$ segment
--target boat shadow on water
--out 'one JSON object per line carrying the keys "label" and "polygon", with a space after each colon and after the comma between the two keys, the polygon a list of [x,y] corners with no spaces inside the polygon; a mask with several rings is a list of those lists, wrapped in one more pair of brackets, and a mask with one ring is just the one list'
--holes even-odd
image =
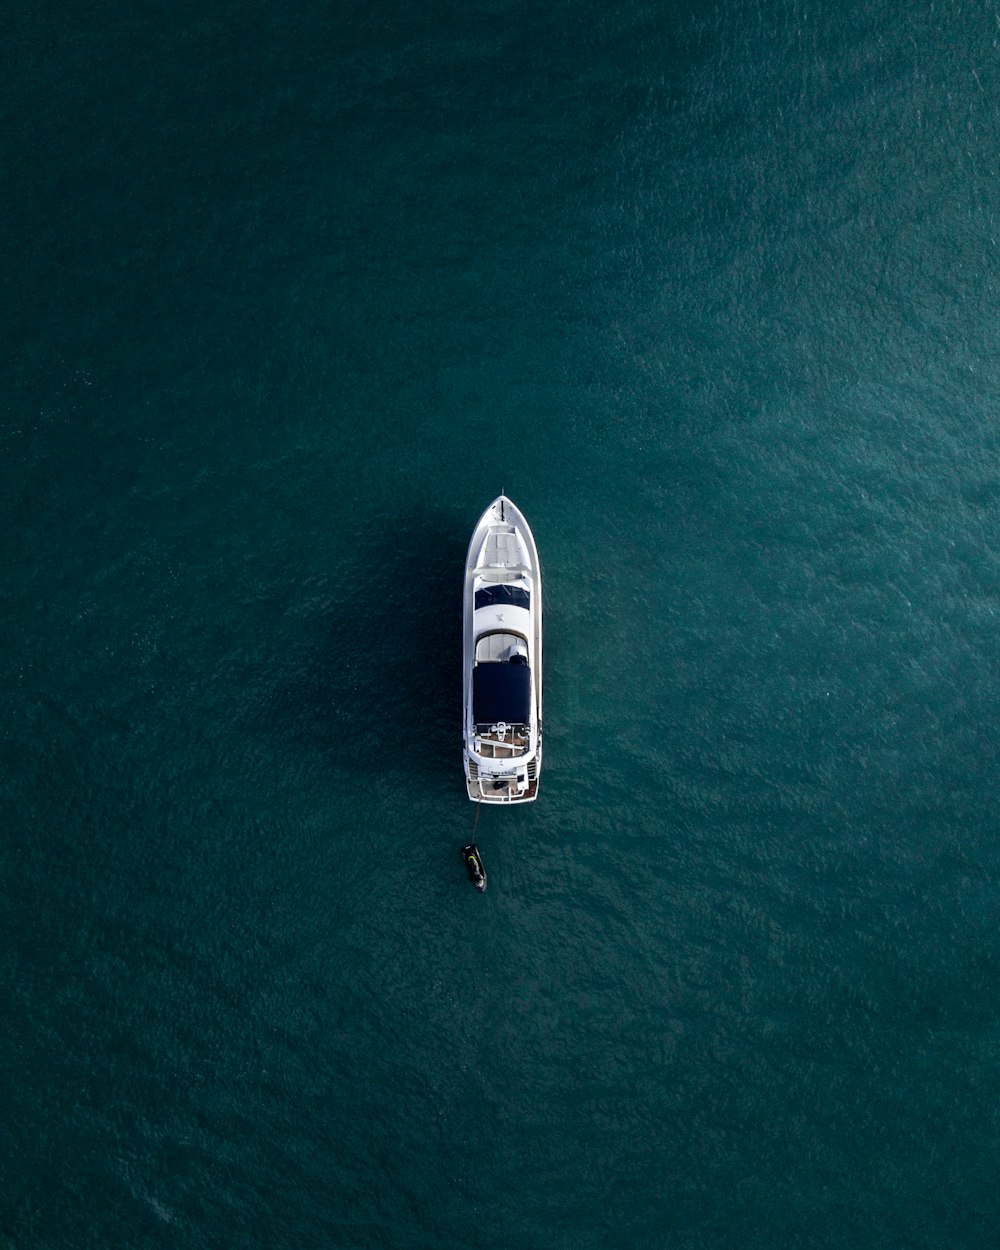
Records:
{"label": "boat shadow on water", "polygon": [[357,533],[354,556],[303,588],[302,596],[289,609],[288,649],[273,687],[269,720],[274,734],[300,749],[321,751],[337,769],[391,775],[408,774],[422,792],[461,792],[462,573],[465,550],[464,517],[424,511]]}

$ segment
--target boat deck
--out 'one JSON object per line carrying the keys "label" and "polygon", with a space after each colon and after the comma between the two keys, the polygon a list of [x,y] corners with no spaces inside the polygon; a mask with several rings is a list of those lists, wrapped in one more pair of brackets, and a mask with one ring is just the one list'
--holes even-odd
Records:
{"label": "boat deck", "polygon": [[502,779],[502,785],[496,786],[484,777],[485,794],[479,790],[479,780],[475,778],[467,781],[469,798],[474,802],[495,803],[510,803],[531,801],[537,797],[538,778],[529,778],[527,789],[522,792],[517,790],[516,782],[512,779]]}
{"label": "boat deck", "polygon": [[487,727],[479,726],[476,733],[476,752],[484,758],[503,759],[515,758],[524,755],[527,751],[530,739],[529,729],[525,726],[507,727],[507,733],[501,736],[496,726]]}
{"label": "boat deck", "polygon": [[513,527],[509,527],[505,530],[492,529],[488,534],[474,570],[474,576],[489,584],[521,582],[532,574],[529,557]]}

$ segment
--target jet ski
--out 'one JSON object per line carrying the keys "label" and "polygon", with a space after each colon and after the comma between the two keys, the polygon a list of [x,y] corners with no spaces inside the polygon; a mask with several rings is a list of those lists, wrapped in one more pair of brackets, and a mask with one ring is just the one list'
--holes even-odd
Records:
{"label": "jet ski", "polygon": [[475,843],[470,843],[462,848],[461,853],[471,882],[478,892],[485,892],[487,885],[487,878],[480,854]]}

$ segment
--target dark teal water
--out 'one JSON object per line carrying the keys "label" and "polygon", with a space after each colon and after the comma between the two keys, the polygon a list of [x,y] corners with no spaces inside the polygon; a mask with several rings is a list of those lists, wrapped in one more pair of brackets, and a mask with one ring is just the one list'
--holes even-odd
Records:
{"label": "dark teal water", "polygon": [[[7,11],[2,83],[2,675],[0,1225],[4,1250],[281,1247],[561,1250],[987,1247],[1000,1216],[1000,968],[996,746],[1000,732],[1000,467],[998,301],[1000,24],[992,5],[743,5],[470,3],[297,5],[39,2]],[[546,761],[537,804],[481,818],[489,893],[471,890],[456,850],[472,832],[460,761],[460,580],[470,528],[503,487],[530,517],[546,575]]]}

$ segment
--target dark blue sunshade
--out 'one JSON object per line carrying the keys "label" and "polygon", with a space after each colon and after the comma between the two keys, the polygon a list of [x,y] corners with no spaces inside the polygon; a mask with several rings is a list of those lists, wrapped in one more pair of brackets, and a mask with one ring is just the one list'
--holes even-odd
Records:
{"label": "dark blue sunshade", "polygon": [[527,664],[521,663],[490,662],[477,665],[473,671],[473,720],[476,725],[491,724],[503,721],[509,724],[527,724],[530,719],[530,670]]}

